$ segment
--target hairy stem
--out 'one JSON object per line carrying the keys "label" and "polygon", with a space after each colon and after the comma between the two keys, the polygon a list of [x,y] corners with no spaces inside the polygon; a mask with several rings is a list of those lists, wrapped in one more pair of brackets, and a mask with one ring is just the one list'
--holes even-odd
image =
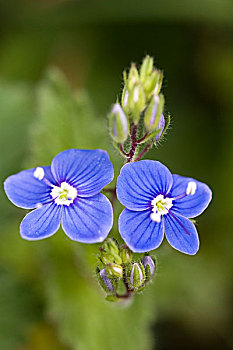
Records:
{"label": "hairy stem", "polygon": [[151,146],[149,143],[144,149],[145,150],[142,150],[140,154],[136,157],[135,161],[136,161],[140,160],[143,156],[149,149]]}

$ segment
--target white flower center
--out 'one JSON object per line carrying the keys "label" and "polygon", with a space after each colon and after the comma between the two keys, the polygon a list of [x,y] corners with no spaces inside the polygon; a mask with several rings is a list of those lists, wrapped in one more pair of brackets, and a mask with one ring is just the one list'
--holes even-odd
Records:
{"label": "white flower center", "polygon": [[152,208],[152,212],[150,216],[152,220],[156,222],[160,222],[161,221],[161,217],[162,215],[166,215],[169,211],[173,204],[172,203],[172,198],[164,198],[164,196],[160,194],[161,195],[159,195],[151,201]]}
{"label": "white flower center", "polygon": [[55,199],[55,203],[59,205],[65,205],[69,206],[74,200],[77,196],[77,192],[76,188],[72,187],[72,186],[65,182],[62,182],[60,186],[54,186],[50,194],[51,194],[52,198]]}

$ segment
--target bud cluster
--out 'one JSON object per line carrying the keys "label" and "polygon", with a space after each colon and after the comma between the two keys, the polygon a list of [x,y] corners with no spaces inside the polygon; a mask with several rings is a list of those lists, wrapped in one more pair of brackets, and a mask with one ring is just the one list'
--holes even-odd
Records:
{"label": "bud cluster", "polygon": [[97,268],[97,275],[99,283],[107,294],[106,299],[110,301],[117,301],[121,299],[125,299],[130,297],[137,292],[142,291],[145,287],[147,283],[151,281],[156,269],[156,262],[155,258],[148,255],[146,255],[141,259],[137,261],[133,260],[132,253],[126,245],[119,245],[115,239],[108,238],[99,249],[99,257],[98,255],[99,265]]}
{"label": "bud cluster", "polygon": [[124,85],[120,103],[118,100],[113,106],[109,118],[109,123],[110,133],[113,141],[123,155],[131,162],[136,152],[137,145],[148,143],[150,146],[159,141],[166,129],[169,123],[169,117],[165,121],[164,112],[164,97],[161,92],[163,77],[163,73],[159,70],[155,69],[153,65],[153,58],[146,55],[139,70],[137,68],[135,64],[132,64],[128,74],[125,72],[123,73]]}

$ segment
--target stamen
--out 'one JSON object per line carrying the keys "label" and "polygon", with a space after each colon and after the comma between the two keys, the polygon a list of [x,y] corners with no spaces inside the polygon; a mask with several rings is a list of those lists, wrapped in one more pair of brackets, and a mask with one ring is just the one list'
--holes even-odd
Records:
{"label": "stamen", "polygon": [[37,167],[34,172],[33,175],[33,176],[39,180],[44,182],[47,185],[51,187],[55,187],[54,186],[49,180],[45,178],[45,173],[43,168],[41,167]]}
{"label": "stamen", "polygon": [[196,191],[197,187],[196,183],[192,181],[190,182],[189,182],[186,190],[186,194],[189,195],[194,195]]}
{"label": "stamen", "polygon": [[34,172],[33,174],[35,178],[40,179],[38,180],[42,180],[44,177],[45,173],[43,168],[41,167],[37,167]]}

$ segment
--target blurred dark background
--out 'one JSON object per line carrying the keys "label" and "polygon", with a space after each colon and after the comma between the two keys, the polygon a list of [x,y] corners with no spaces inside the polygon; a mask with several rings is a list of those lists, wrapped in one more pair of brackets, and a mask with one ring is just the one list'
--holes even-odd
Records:
{"label": "blurred dark background", "polygon": [[149,152],[148,157],[162,161],[175,173],[196,178],[207,183],[213,189],[213,200],[209,208],[197,222],[202,247],[195,257],[186,256],[170,248],[166,242],[155,252],[159,262],[157,278],[128,308],[106,303],[94,276],[96,253],[99,245],[87,246],[69,241],[62,232],[44,241],[31,243],[21,240],[18,231],[19,222],[26,212],[14,207],[6,198],[2,187],[0,206],[0,350],[133,349],[143,350],[194,349],[231,349],[233,345],[232,332],[232,305],[233,155],[233,2],[229,0],[133,0],[116,1],[98,0],[94,1],[44,0],[0,0],[0,175],[2,182],[9,175],[29,166],[48,164],[56,153],[68,147],[107,148],[118,172],[121,160],[114,152],[107,137],[107,116],[112,104],[120,94],[122,86],[122,72],[132,61],[140,64],[145,54],[153,55],[157,67],[163,70],[165,76],[163,90],[166,100],[166,112],[171,114],[172,125],[160,147]]}

